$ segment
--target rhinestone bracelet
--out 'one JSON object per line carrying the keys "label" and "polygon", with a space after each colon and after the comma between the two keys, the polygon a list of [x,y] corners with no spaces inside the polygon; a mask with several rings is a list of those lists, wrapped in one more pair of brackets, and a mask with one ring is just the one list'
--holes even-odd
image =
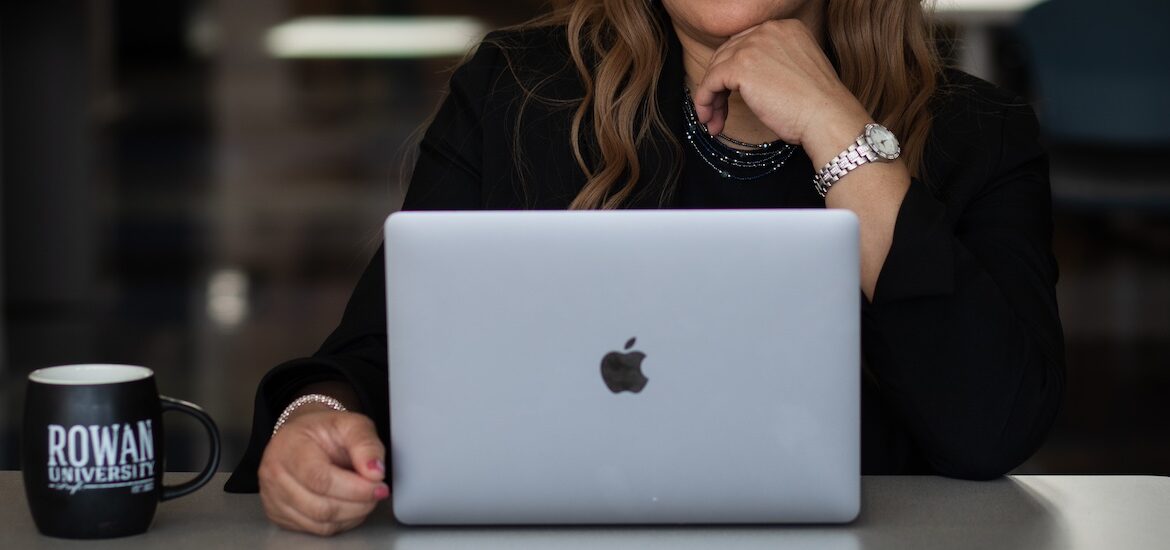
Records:
{"label": "rhinestone bracelet", "polygon": [[275,424],[272,433],[272,437],[284,425],[294,411],[300,407],[310,403],[321,403],[336,411],[345,412],[347,409],[341,402],[334,398],[323,394],[309,394],[297,398],[293,401],[283,410]]}

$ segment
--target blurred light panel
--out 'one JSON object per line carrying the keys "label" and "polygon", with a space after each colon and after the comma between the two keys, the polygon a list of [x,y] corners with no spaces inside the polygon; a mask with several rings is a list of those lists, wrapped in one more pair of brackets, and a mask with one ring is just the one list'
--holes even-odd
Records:
{"label": "blurred light panel", "polygon": [[974,15],[982,14],[994,16],[1016,16],[1042,2],[1044,0],[938,0],[933,3],[934,11],[941,14],[948,14],[952,13]]}
{"label": "blurred light panel", "polygon": [[249,282],[247,274],[243,270],[232,268],[225,268],[212,273],[208,280],[206,309],[208,316],[214,325],[222,329],[231,329],[236,327],[245,320],[249,312]]}
{"label": "blurred light panel", "polygon": [[304,17],[291,20],[274,27],[265,34],[265,46],[270,55],[280,58],[413,58],[462,56],[487,33],[486,25],[480,20],[470,17]]}

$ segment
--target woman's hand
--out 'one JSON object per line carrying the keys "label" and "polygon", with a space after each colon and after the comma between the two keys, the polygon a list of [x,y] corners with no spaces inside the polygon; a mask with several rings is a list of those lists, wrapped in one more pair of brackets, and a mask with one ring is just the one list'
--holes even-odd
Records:
{"label": "woman's hand", "polygon": [[[768,21],[735,35],[715,50],[693,95],[697,115],[712,134],[721,133],[727,120],[729,95],[735,91],[756,117],[784,142],[801,145],[817,169],[824,166],[854,141],[872,117],[841,81],[815,38],[806,25],[795,19]],[[878,277],[892,244],[894,226],[903,199],[910,184],[909,173],[904,163],[898,161],[891,163],[871,163],[841,184],[833,186],[826,197],[826,207],[849,209],[856,213],[860,222],[862,291],[872,301]]]}
{"label": "woman's hand", "polygon": [[384,480],[384,448],[370,419],[362,414],[335,411],[319,404],[309,404],[299,408],[271,439],[266,449],[258,472],[261,498],[266,514],[271,521],[284,528],[326,536],[352,528],[362,523],[378,502],[387,498],[391,492]]}
{"label": "woman's hand", "polygon": [[795,19],[769,21],[748,29],[730,38],[713,53],[702,79],[694,88],[693,99],[698,117],[713,135],[722,132],[728,115],[728,97],[736,91],[758,119],[786,143],[801,144],[817,166],[824,165],[853,141],[871,117],[860,103],[842,83],[815,38],[803,23]]}

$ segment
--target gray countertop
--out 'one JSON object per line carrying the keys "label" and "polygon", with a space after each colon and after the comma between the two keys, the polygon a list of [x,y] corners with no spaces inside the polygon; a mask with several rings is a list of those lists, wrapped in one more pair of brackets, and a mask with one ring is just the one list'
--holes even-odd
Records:
{"label": "gray countertop", "polygon": [[[571,548],[798,548],[806,549],[933,548],[1045,549],[1050,548],[1170,548],[1170,478],[1151,476],[1015,476],[989,482],[968,482],[935,477],[864,476],[862,514],[855,523],[840,526],[463,528],[419,528],[396,525],[385,502],[362,527],[329,539],[284,531],[266,522],[257,495],[224,494],[221,489],[226,473],[194,495],[160,504],[150,532],[133,537],[92,541],[74,541],[45,537],[37,533],[25,501],[20,472],[0,472],[0,549],[65,548],[165,548],[169,550],[219,548],[399,548],[403,549],[496,548],[520,549]],[[183,474],[167,474],[171,483]]]}

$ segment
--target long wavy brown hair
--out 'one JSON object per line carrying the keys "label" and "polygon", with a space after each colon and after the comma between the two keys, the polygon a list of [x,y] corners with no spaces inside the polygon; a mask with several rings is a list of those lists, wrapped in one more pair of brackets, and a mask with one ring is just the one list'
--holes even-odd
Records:
{"label": "long wavy brown hair", "polygon": [[[630,199],[643,170],[637,153],[657,134],[673,141],[676,156],[683,153],[677,137],[670,135],[657,103],[660,70],[667,58],[668,32],[657,13],[659,0],[570,0],[554,7],[553,12],[517,27],[565,26],[571,58],[586,92],[576,106],[571,125],[571,142],[575,160],[587,179],[583,188],[570,204],[571,209],[619,209]],[[922,0],[824,0],[824,21],[828,55],[845,86],[858,98],[875,120],[890,128],[902,141],[903,157],[913,175],[922,173],[923,152],[931,124],[930,101],[935,92],[941,64]],[[673,172],[664,186],[663,197],[667,196],[678,174]],[[524,102],[530,101],[537,92],[530,88]]]}

